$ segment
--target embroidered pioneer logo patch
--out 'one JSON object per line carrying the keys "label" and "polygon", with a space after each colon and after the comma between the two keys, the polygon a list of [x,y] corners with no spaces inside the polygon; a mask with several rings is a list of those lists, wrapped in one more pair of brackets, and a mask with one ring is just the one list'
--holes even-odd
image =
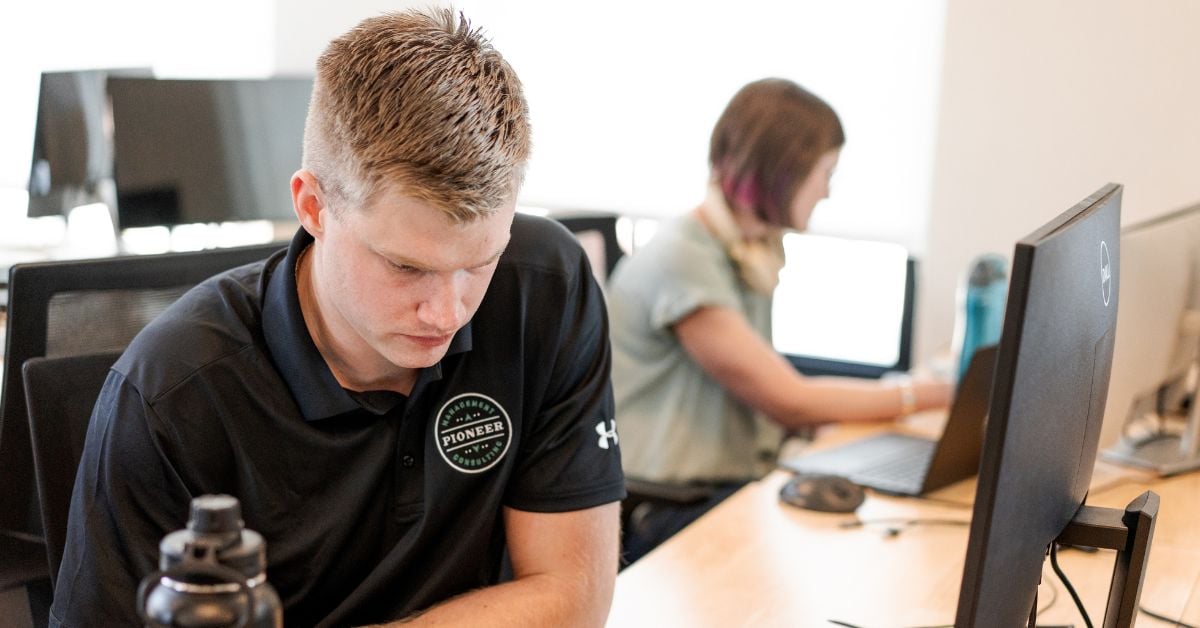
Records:
{"label": "embroidered pioneer logo patch", "polygon": [[468,473],[478,473],[489,469],[505,456],[510,446],[512,437],[512,428],[510,418],[502,406],[490,397],[476,393],[466,393],[454,397],[445,403],[435,417],[434,436],[438,450],[445,461],[457,470]]}

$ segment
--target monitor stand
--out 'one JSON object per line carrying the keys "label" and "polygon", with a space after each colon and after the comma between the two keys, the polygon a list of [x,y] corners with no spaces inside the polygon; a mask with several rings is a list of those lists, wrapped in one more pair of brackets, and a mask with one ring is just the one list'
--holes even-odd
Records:
{"label": "monitor stand", "polygon": [[[1138,611],[1140,592],[1149,556],[1149,551],[1159,506],[1159,495],[1147,490],[1128,504],[1124,510],[1083,505],[1055,542],[1064,545],[1117,550],[1103,627],[1132,626]],[[1031,627],[1036,613],[1036,609],[1031,616]]]}
{"label": "monitor stand", "polygon": [[[1149,469],[1163,476],[1178,474],[1200,468],[1200,452],[1196,451],[1194,438],[1192,446],[1187,446],[1186,437],[1170,435],[1133,442],[1122,441],[1101,455],[1105,460]],[[1189,430],[1194,430],[1194,426],[1189,426]]]}
{"label": "monitor stand", "polygon": [[1107,461],[1135,466],[1149,469],[1163,476],[1167,476],[1194,470],[1200,468],[1200,405],[1194,395],[1190,395],[1187,424],[1181,434],[1158,434],[1139,439],[1122,438],[1117,444],[1102,453],[1101,457]]}
{"label": "monitor stand", "polygon": [[1158,424],[1186,422],[1182,433],[1169,433],[1160,429],[1149,435],[1139,438],[1124,437],[1113,447],[1102,454],[1105,460],[1146,468],[1165,476],[1184,472],[1200,468],[1200,266],[1195,266],[1192,273],[1191,305],[1182,312],[1179,324],[1179,336],[1166,378],[1157,386],[1144,392],[1133,400],[1125,426],[1136,425],[1149,419]]}

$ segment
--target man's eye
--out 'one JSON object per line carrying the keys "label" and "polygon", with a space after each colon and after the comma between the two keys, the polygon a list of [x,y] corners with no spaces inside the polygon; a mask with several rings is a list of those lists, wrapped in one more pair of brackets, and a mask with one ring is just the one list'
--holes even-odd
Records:
{"label": "man's eye", "polygon": [[401,264],[397,264],[389,261],[388,263],[392,269],[398,272],[406,274],[417,274],[421,272],[418,268],[409,265]]}

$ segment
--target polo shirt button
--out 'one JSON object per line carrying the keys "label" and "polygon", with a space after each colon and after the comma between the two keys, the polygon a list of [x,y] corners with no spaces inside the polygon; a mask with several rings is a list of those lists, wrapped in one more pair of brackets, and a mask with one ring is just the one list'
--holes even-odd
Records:
{"label": "polo shirt button", "polygon": [[415,458],[410,455],[404,455],[402,458],[402,463],[404,467],[408,467],[410,468],[414,466],[415,462]]}

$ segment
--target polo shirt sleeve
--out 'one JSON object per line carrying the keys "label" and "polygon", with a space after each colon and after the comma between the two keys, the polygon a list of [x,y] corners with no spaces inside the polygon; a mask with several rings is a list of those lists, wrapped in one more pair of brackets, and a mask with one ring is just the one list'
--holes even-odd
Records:
{"label": "polo shirt sleeve", "polygon": [[723,251],[686,240],[681,234],[659,252],[654,264],[639,279],[641,292],[647,296],[650,324],[653,329],[665,330],[699,308],[715,306],[744,311],[735,270]]}
{"label": "polo shirt sleeve", "polygon": [[163,454],[152,408],[120,372],[111,371],[101,392],[91,418],[72,497],[65,551],[57,581],[50,627],[140,625],[136,608],[136,591],[141,578],[158,568],[158,544],[164,535],[185,525],[191,496]]}
{"label": "polo shirt sleeve", "polygon": [[608,320],[602,292],[580,251],[579,263],[569,276],[562,307],[562,325],[558,330],[555,348],[544,365],[533,368],[550,369],[546,394],[521,445],[521,457],[506,495],[505,505],[521,510],[540,512],[558,512],[584,509],[624,499],[625,493],[610,377],[611,363]]}

